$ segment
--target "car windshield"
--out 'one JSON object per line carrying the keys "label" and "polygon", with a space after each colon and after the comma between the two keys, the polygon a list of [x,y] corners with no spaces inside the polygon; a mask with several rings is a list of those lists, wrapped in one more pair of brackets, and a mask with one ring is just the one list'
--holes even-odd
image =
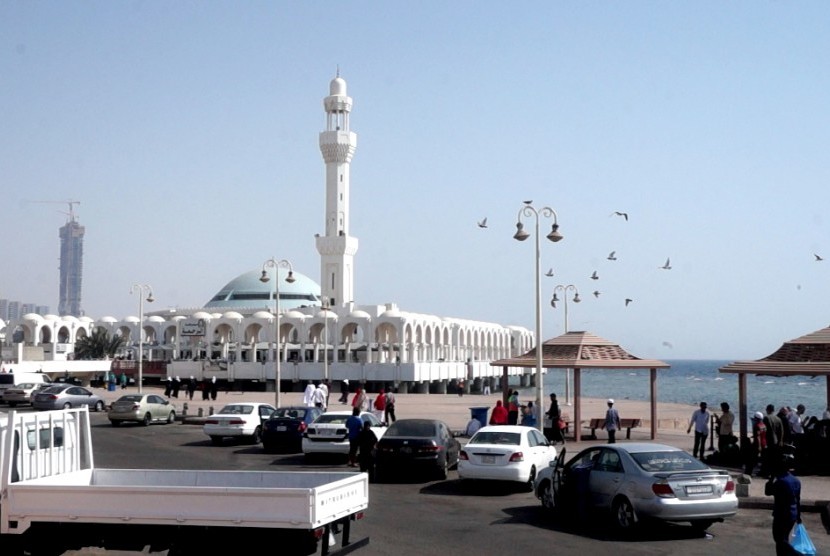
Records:
{"label": "car windshield", "polygon": [[344,424],[348,419],[351,415],[333,414],[322,414],[315,420],[315,424]]}
{"label": "car windshield", "polygon": [[233,405],[228,405],[222,408],[219,413],[224,414],[240,414],[247,415],[253,413],[253,406],[247,405],[243,405],[235,404]]}
{"label": "car windshield", "polygon": [[474,435],[468,444],[488,444],[511,445],[520,445],[521,437],[520,433],[495,431],[480,431]]}
{"label": "car windshield", "polygon": [[306,409],[300,408],[280,408],[272,413],[272,418],[286,418],[301,419],[305,417],[306,413]]}
{"label": "car windshield", "polygon": [[386,436],[392,437],[397,436],[422,437],[432,437],[436,435],[436,428],[433,423],[426,421],[409,421],[407,422],[399,421],[392,424],[386,432]]}
{"label": "car windshield", "polygon": [[631,456],[642,469],[649,472],[671,472],[696,471],[710,469],[706,465],[691,455],[683,451],[655,451],[651,452],[632,453]]}
{"label": "car windshield", "polygon": [[143,396],[141,395],[125,395],[118,399],[117,402],[139,402],[142,400]]}

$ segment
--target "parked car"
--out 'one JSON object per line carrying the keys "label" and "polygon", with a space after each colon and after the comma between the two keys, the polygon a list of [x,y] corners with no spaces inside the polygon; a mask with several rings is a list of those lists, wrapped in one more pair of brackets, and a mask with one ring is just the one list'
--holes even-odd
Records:
{"label": "parked car", "polygon": [[[348,455],[349,451],[348,433],[345,423],[352,414],[352,411],[330,411],[322,414],[309,425],[302,439],[302,451],[307,457],[316,454],[337,454]],[[359,416],[364,423],[369,422],[378,439],[382,438],[387,428],[372,412],[361,412]]]}
{"label": "parked car", "polygon": [[461,479],[479,479],[503,481],[515,481],[525,484],[528,490],[532,490],[537,474],[548,466],[556,457],[556,449],[537,429],[518,425],[494,425],[480,428],[461,451],[458,466],[458,474]]}
{"label": "parked car", "polygon": [[209,436],[214,445],[221,444],[224,438],[230,437],[248,440],[251,444],[258,444],[261,440],[263,424],[276,409],[268,403],[250,402],[240,402],[226,405],[217,413],[208,417],[203,427],[203,432]]}
{"label": "parked car", "polygon": [[322,410],[316,407],[296,406],[277,408],[264,424],[262,432],[262,441],[265,451],[271,453],[281,450],[285,451],[302,452],[302,438],[309,424],[322,414]]}
{"label": "parked car", "polygon": [[154,422],[160,422],[169,424],[175,422],[176,408],[166,399],[156,394],[130,394],[122,396],[111,404],[108,413],[108,418],[113,426],[118,426],[124,422],[135,422],[146,426]]}
{"label": "parked car", "polygon": [[461,445],[451,432],[447,424],[442,421],[433,419],[400,419],[391,424],[378,443],[376,454],[376,477],[383,479],[389,479],[395,475],[408,474],[417,470],[430,472],[442,480],[447,478],[448,470],[457,466],[461,449]]}
{"label": "parked car", "polygon": [[61,384],[52,385],[34,394],[32,404],[35,409],[44,410],[66,409],[87,406],[95,411],[104,411],[105,407],[105,401],[98,395],[83,387],[65,383]]}
{"label": "parked car", "polygon": [[42,389],[51,385],[48,383],[22,383],[6,389],[2,392],[2,401],[11,407],[15,407],[20,404],[31,404],[33,395]]}
{"label": "parked car", "polygon": [[553,465],[539,473],[533,490],[544,508],[565,515],[573,515],[578,511],[577,498],[587,504],[587,509],[607,512],[618,530],[630,530],[645,519],[656,519],[668,522],[686,522],[702,530],[735,514],[738,506],[734,483],[728,473],[712,469],[682,449],[655,443],[619,443],[586,448],[565,464],[563,452]]}
{"label": "parked car", "polygon": [[0,400],[4,399],[4,393],[6,389],[13,388],[17,385],[26,383],[43,384],[49,384],[52,382],[49,375],[41,372],[19,372],[0,373]]}

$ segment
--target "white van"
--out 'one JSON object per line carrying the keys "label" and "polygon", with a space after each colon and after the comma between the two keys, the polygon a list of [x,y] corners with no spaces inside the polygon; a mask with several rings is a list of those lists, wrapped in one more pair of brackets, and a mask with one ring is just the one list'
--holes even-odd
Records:
{"label": "white van", "polygon": [[41,372],[14,372],[12,373],[0,373],[0,401],[3,401],[5,390],[19,384],[28,383],[40,384],[43,383],[48,384],[52,382],[50,376]]}

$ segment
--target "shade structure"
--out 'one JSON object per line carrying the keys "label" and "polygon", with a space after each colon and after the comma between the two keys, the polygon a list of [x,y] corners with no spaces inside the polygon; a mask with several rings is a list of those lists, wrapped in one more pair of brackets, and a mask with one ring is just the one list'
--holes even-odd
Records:
{"label": "shade structure", "polygon": [[719,368],[719,373],[738,374],[740,436],[743,441],[748,438],[747,374],[783,377],[790,376],[825,376],[825,388],[828,407],[830,404],[830,326],[786,342],[776,351],[767,357],[753,361],[737,361]]}
{"label": "shade structure", "polygon": [[[669,363],[654,359],[641,359],[629,353],[617,344],[585,331],[572,331],[548,340],[542,343],[542,368],[574,369],[574,439],[579,442],[581,435],[581,370],[586,369],[622,370],[643,369],[650,369],[650,429],[651,439],[655,439],[657,430],[657,387],[656,383],[657,369],[670,369]],[[534,368],[536,364],[536,347],[519,356],[493,361],[490,366],[503,366],[505,381],[508,367],[521,367]]]}

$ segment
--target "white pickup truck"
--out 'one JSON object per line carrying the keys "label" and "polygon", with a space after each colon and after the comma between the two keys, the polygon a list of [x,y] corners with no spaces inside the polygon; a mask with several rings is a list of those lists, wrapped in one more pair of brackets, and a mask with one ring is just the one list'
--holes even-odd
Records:
{"label": "white pickup truck", "polygon": [[0,413],[0,554],[7,556],[22,554],[56,554],[85,547],[126,550],[157,551],[167,550],[169,554],[215,554],[224,546],[239,554],[239,549],[261,547],[268,552],[278,549],[281,554],[327,554],[340,544],[340,551],[349,552],[368,543],[368,537],[353,543],[350,538],[351,521],[361,518],[368,505],[369,485],[366,473],[334,472],[286,472],[102,469],[94,467],[89,413],[85,408],[54,411]]}

